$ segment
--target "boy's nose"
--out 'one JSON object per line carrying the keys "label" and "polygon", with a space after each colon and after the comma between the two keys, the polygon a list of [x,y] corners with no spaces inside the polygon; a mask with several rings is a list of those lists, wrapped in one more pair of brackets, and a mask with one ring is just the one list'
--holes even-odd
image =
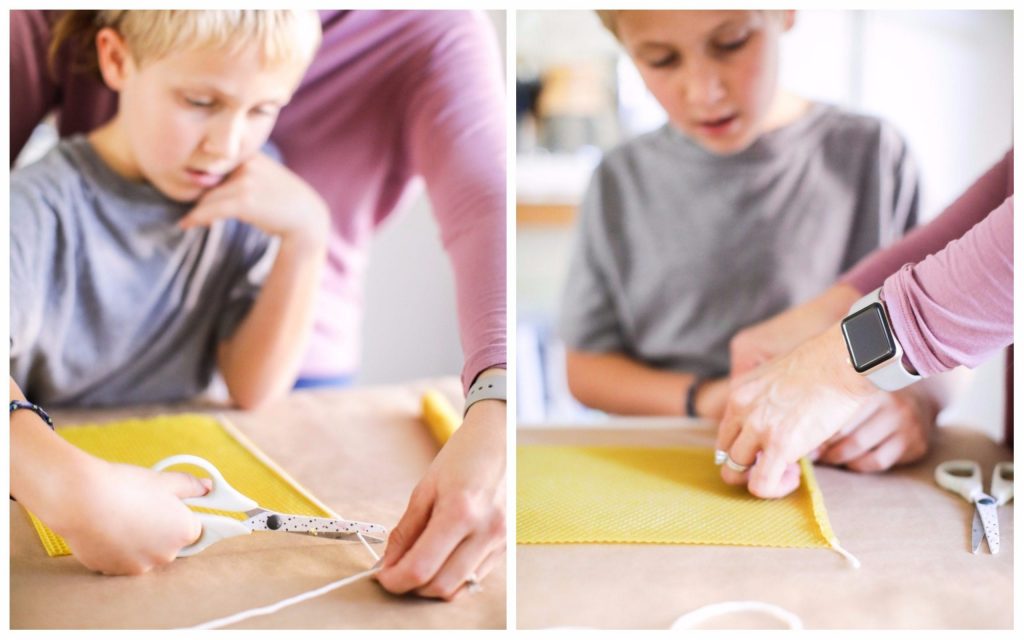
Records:
{"label": "boy's nose", "polygon": [[708,106],[716,104],[725,97],[726,91],[720,74],[713,64],[701,62],[695,62],[688,71],[683,82],[683,91],[688,102],[695,106]]}
{"label": "boy's nose", "polygon": [[234,158],[239,155],[245,134],[245,118],[225,114],[225,116],[211,123],[203,142],[203,151],[210,155],[223,158]]}

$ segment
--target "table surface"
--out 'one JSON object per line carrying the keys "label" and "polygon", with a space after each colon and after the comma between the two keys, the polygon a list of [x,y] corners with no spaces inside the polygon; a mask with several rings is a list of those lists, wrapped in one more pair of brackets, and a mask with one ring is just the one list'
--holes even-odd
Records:
{"label": "table surface", "polygon": [[[23,508],[11,502],[10,611],[11,628],[168,628],[194,625],[254,607],[265,606],[367,569],[375,562],[362,545],[291,535],[252,535],[225,540],[190,558],[184,558],[139,577],[106,577],[90,572],[71,557],[48,558]],[[429,388],[439,389],[453,400],[462,396],[458,379],[448,378],[392,386],[298,392],[255,412],[225,411],[218,406],[174,406],[52,412],[58,424],[100,423],[120,419],[194,411],[222,414],[260,449],[321,501],[343,516],[393,527],[403,513],[411,491],[439,449],[420,417],[420,395]],[[251,618],[229,628],[506,628],[506,567],[502,561],[482,582],[482,592],[464,595],[449,603],[386,593],[374,579],[365,579],[270,615]]]}
{"label": "table surface", "polygon": [[[999,509],[1001,551],[991,556],[984,542],[978,556],[969,552],[973,507],[957,495],[939,489],[932,479],[935,466],[946,459],[969,458],[981,462],[987,491],[995,462],[1012,459],[1012,452],[973,430],[945,427],[938,431],[931,453],[922,462],[882,474],[860,474],[828,467],[815,467],[831,523],[842,545],[861,560],[861,569],[854,569],[834,550],[681,545],[518,545],[517,550],[517,627],[521,629],[562,627],[668,629],[679,616],[704,606],[727,601],[760,601],[779,606],[799,616],[806,628],[1013,628],[1013,502]],[[672,428],[649,428],[634,420],[627,427],[519,428],[517,444],[657,446],[714,446],[714,431],[704,423],[680,422]],[[764,614],[732,613],[703,624],[701,628],[779,628],[781,622]]]}

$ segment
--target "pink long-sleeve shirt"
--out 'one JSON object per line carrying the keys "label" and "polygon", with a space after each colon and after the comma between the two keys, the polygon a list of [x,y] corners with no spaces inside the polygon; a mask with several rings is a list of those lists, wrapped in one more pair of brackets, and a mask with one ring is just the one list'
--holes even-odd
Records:
{"label": "pink long-sleeve shirt", "polygon": [[[324,196],[333,213],[327,272],[320,291],[313,335],[302,370],[302,376],[336,376],[355,372],[359,362],[364,279],[370,242],[376,227],[406,201],[417,176],[424,180],[440,230],[440,236],[454,269],[461,338],[465,359],[462,378],[465,388],[481,370],[506,363],[505,112],[500,58],[491,27],[482,14],[450,11],[323,11],[323,44],[293,99],[282,112],[271,137],[287,165]],[[70,60],[59,60],[56,82],[46,72],[46,50],[56,12],[14,11],[11,17],[11,162],[24,145],[35,126],[55,108],[61,136],[92,130],[115,115],[117,97],[93,76],[70,72]]]}
{"label": "pink long-sleeve shirt", "polygon": [[[933,221],[909,234],[903,241],[870,255],[841,279],[864,293],[880,286],[896,333],[910,363],[922,374],[931,375],[962,365],[974,367],[998,350],[1013,343],[1013,149],[977,180],[968,190]],[[1006,434],[1008,442],[1012,443],[1012,351],[1007,374]]]}

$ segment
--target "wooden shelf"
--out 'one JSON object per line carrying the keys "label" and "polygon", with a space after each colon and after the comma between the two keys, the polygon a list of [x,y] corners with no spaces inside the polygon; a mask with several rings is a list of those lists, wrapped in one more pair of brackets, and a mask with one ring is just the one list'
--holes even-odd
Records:
{"label": "wooden shelf", "polygon": [[570,226],[574,224],[578,206],[570,204],[547,204],[517,203],[516,212],[516,219],[517,225],[560,226]]}

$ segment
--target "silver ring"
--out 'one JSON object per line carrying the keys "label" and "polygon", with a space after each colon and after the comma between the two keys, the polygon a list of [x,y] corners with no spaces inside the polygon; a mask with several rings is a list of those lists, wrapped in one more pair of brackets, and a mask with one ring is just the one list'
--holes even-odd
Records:
{"label": "silver ring", "polygon": [[466,588],[468,593],[473,594],[481,592],[483,590],[481,586],[477,577],[476,572],[470,574],[466,581]]}
{"label": "silver ring", "polygon": [[723,465],[728,457],[728,455],[726,451],[720,449],[716,449],[714,455],[715,465],[719,466]]}
{"label": "silver ring", "polygon": [[734,461],[731,457],[727,455],[724,463],[726,467],[738,473],[743,473],[750,469],[751,465],[747,465],[738,463]]}

